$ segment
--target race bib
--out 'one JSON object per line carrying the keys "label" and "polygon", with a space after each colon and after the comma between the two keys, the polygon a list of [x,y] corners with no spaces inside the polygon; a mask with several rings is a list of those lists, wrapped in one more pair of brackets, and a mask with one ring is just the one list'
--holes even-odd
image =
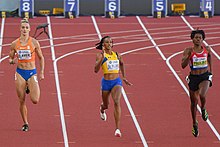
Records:
{"label": "race bib", "polygon": [[193,58],[193,68],[203,68],[208,66],[207,62],[207,58],[205,57],[198,57],[200,58],[196,57],[198,58]]}
{"label": "race bib", "polygon": [[115,70],[119,70],[119,60],[109,60],[111,61],[107,61],[107,66],[109,71]]}
{"label": "race bib", "polygon": [[30,60],[31,58],[31,51],[29,50],[19,50],[18,53],[18,59],[21,60]]}

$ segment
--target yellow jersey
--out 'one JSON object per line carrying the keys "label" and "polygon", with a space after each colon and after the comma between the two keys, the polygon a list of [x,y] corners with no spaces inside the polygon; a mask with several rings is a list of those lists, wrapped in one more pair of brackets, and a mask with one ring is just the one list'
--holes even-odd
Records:
{"label": "yellow jersey", "polygon": [[120,70],[119,65],[118,55],[114,52],[112,50],[112,54],[111,55],[106,53],[104,53],[104,59],[102,63],[102,70],[104,74],[115,73],[119,73],[119,68]]}

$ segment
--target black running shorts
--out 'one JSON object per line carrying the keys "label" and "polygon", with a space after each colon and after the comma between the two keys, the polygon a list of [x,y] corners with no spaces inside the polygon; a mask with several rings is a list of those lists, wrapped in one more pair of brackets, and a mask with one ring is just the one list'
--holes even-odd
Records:
{"label": "black running shorts", "polygon": [[199,89],[199,85],[202,81],[206,81],[206,80],[210,81],[210,85],[209,85],[211,88],[212,84],[212,73],[208,72],[205,72],[205,73],[198,75],[194,75],[190,74],[190,75],[186,77],[186,79],[188,83],[189,89],[193,91],[197,91]]}

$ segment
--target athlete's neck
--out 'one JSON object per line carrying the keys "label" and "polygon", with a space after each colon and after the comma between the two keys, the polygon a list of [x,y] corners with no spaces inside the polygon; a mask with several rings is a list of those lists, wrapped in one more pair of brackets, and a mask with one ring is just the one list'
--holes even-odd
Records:
{"label": "athlete's neck", "polygon": [[22,35],[21,34],[20,39],[22,42],[27,42],[29,38],[29,35]]}
{"label": "athlete's neck", "polygon": [[203,50],[203,47],[200,45],[194,45],[193,50],[197,52],[199,52]]}
{"label": "athlete's neck", "polygon": [[111,55],[112,54],[112,50],[105,49],[105,51],[106,53]]}

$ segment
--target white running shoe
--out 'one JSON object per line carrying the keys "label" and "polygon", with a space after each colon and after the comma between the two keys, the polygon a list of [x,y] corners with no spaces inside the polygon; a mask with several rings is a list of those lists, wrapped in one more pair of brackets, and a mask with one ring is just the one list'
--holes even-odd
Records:
{"label": "white running shoe", "polygon": [[115,136],[117,137],[121,137],[121,133],[119,129],[116,129],[115,132]]}
{"label": "white running shoe", "polygon": [[100,116],[103,121],[106,121],[107,120],[107,116],[104,110],[104,113],[101,112],[101,106],[100,108]]}

